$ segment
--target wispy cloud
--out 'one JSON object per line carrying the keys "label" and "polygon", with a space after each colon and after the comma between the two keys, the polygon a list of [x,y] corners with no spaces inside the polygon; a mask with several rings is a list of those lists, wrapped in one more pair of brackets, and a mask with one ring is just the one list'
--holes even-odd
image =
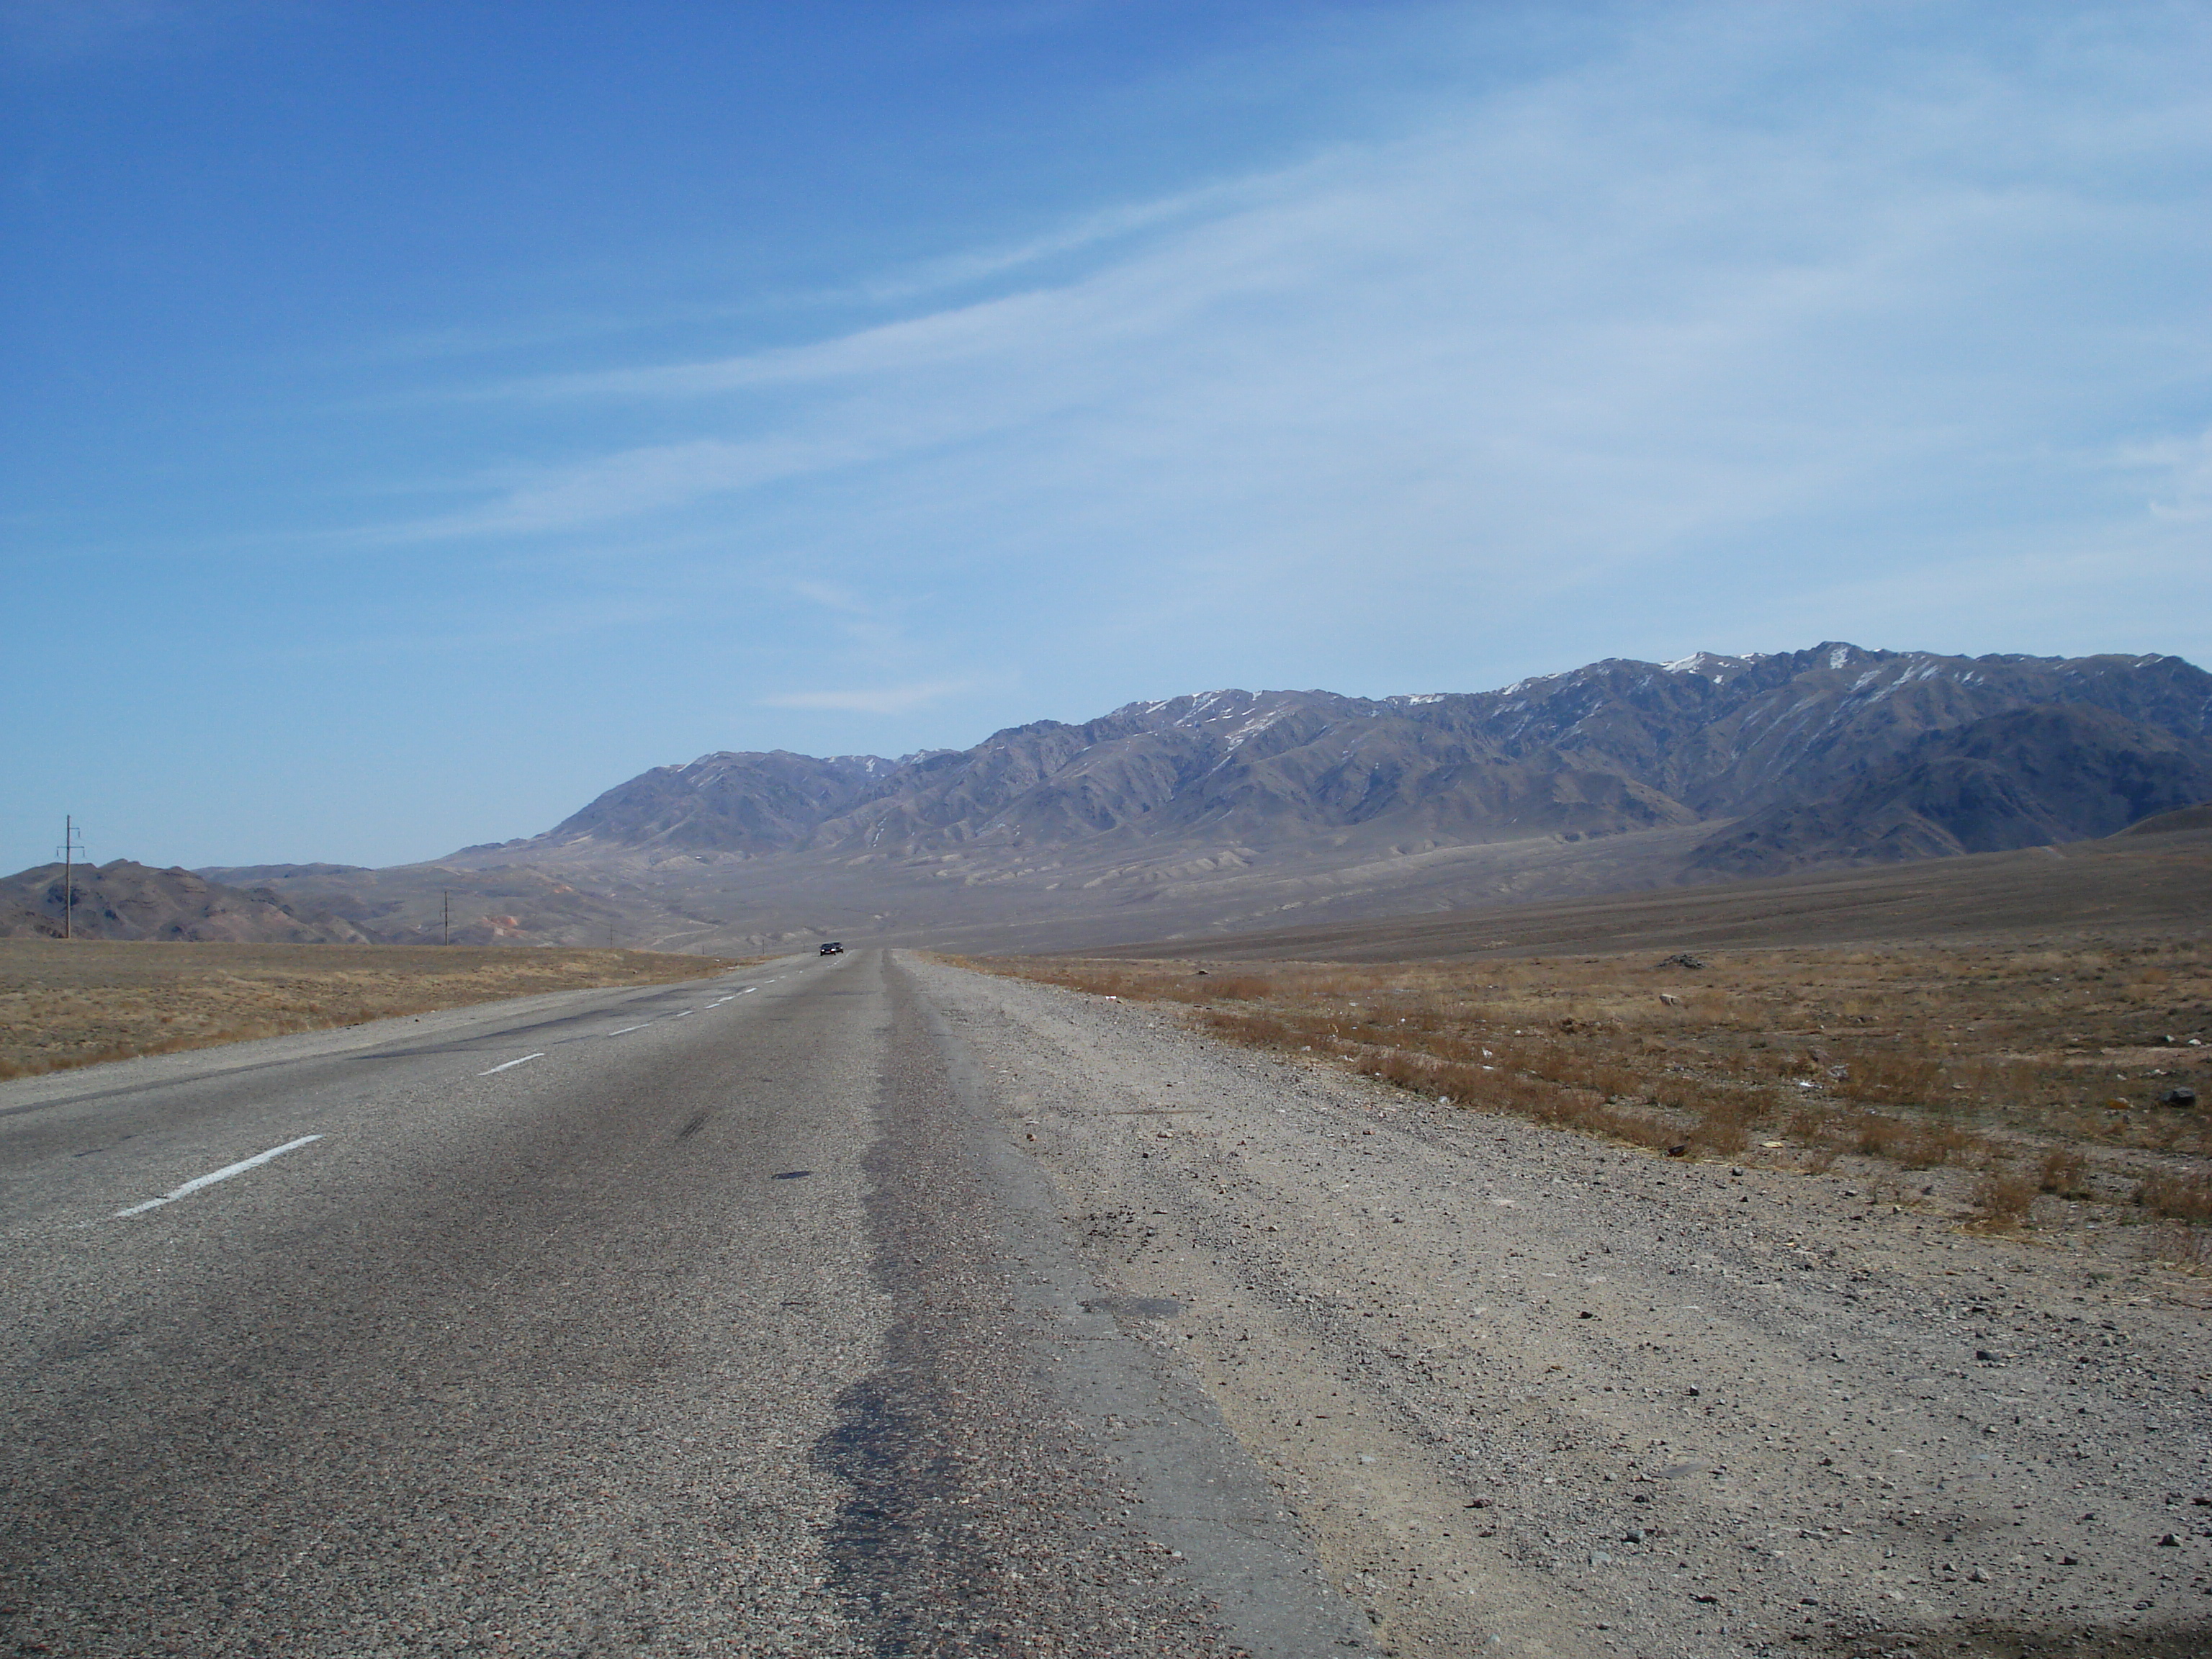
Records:
{"label": "wispy cloud", "polygon": [[892,687],[792,691],[771,695],[759,699],[762,706],[786,709],[826,711],[884,715],[900,715],[974,691],[978,683],[971,679],[931,681]]}
{"label": "wispy cloud", "polygon": [[2212,428],[2191,435],[2179,435],[2120,446],[2115,453],[2115,464],[2125,471],[2140,476],[2148,474],[2154,482],[2148,505],[2151,514],[2165,520],[2200,520],[2212,516]]}
{"label": "wispy cloud", "polygon": [[1118,204],[1083,215],[1041,235],[1002,247],[980,249],[923,263],[909,270],[872,279],[849,290],[824,296],[892,303],[977,283],[1218,212],[1248,202],[1260,180],[1233,180],[1154,200]]}
{"label": "wispy cloud", "polygon": [[[477,505],[402,532],[411,538],[655,538],[714,529],[732,545],[803,559],[808,580],[867,599],[870,634],[891,675],[977,650],[1055,674],[1073,662],[1171,655],[1208,680],[1291,659],[1348,679],[1410,651],[1435,682],[1469,638],[1512,640],[1504,677],[1562,656],[1748,635],[1747,623],[1662,623],[1679,611],[1742,608],[1765,629],[1880,632],[1893,611],[1870,597],[1889,579],[1956,592],[2006,556],[2051,587],[2010,607],[2047,618],[2084,614],[2063,592],[2087,559],[2116,573],[2166,568],[2158,538],[2191,535],[2203,501],[2201,410],[2161,434],[2142,411],[2175,407],[2177,379],[2212,368],[2196,295],[2212,276],[2212,240],[2185,180],[2212,159],[2212,93],[2173,67],[2200,39],[2114,31],[2087,52],[2059,13],[2024,16],[2005,51],[1882,54],[1880,12],[1717,7],[1668,11],[1602,59],[1437,107],[1418,131],[1340,146],[1263,174],[1088,216],[965,266],[983,290],[933,307],[921,281],[872,324],[805,343],[501,385],[518,412],[602,437],[570,459],[486,481]],[[924,707],[914,690],[793,693],[769,706],[884,714]],[[1810,580],[1832,564],[1855,583]]]}
{"label": "wispy cloud", "polygon": [[[1299,167],[1174,202],[1118,210],[971,266],[978,275],[1140,226],[1157,233],[1083,275],[777,350],[543,380],[532,393],[605,405],[697,400],[699,435],[618,449],[549,470],[433,528],[440,533],[534,533],[672,511],[808,478],[863,471],[881,488],[926,462],[1005,497],[1076,492],[1090,512],[1155,530],[1164,511],[1237,521],[1273,547],[1368,558],[1384,538],[1400,562],[1564,560],[1586,574],[1879,493],[1917,492],[2079,412],[2068,358],[2117,383],[2164,372],[2136,315],[2066,289],[2110,248],[2185,237],[2193,204],[2144,191],[2107,197],[2081,180],[2180,143],[2192,129],[2172,109],[2109,118],[2110,87],[1957,71],[1948,84],[1822,87],[1819,95],[1732,119],[1720,94],[1669,99],[1713,64],[1685,64],[1706,36],[1660,30],[1626,58],[1490,100],[1415,137],[1342,149]],[[1814,26],[1733,46],[1737,76],[1808,75],[1826,42]],[[2027,133],[2063,162],[2016,161]],[[2198,117],[2208,100],[2166,84]]]}
{"label": "wispy cloud", "polygon": [[861,430],[837,431],[825,422],[758,440],[708,438],[629,449],[556,470],[514,486],[493,504],[413,526],[408,533],[418,538],[563,531],[690,504],[706,497],[723,495],[883,456],[899,447],[894,434]]}
{"label": "wispy cloud", "polygon": [[877,614],[877,607],[872,605],[861,595],[848,586],[813,580],[800,580],[791,584],[793,592],[817,605],[848,617],[873,620]]}

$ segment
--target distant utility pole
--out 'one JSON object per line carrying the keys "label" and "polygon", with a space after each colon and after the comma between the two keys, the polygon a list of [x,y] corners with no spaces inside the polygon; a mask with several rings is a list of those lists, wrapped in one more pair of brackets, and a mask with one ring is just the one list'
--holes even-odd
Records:
{"label": "distant utility pole", "polygon": [[614,923],[611,921],[608,925],[608,943],[607,947],[611,951],[614,947]]}
{"label": "distant utility pole", "polygon": [[443,905],[443,944],[450,946],[450,890],[442,890],[441,896]]}
{"label": "distant utility pole", "polygon": [[75,852],[85,850],[81,834],[74,830],[73,817],[66,814],[64,842],[58,850],[64,860],[64,940],[71,939],[73,918],[73,866]]}

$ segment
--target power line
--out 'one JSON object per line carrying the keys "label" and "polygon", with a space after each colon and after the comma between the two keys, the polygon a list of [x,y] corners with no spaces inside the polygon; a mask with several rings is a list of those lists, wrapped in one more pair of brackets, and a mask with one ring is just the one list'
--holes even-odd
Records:
{"label": "power line", "polygon": [[74,826],[73,815],[65,815],[64,842],[57,849],[64,861],[64,941],[71,939],[73,930],[73,866],[75,852],[86,850],[80,833]]}

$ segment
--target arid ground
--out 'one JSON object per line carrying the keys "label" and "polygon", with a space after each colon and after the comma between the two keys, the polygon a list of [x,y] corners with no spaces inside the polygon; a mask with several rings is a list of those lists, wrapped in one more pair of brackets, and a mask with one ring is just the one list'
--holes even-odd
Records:
{"label": "arid ground", "polygon": [[999,961],[994,970],[1031,981],[1027,999],[966,995],[963,1036],[1003,1057],[1006,1118],[1051,1173],[1100,1283],[1135,1306],[1181,1311],[1152,1324],[1152,1340],[1190,1367],[1297,1514],[1336,1589],[1365,1611],[1386,1652],[1532,1655],[2184,1656],[2212,1640],[2212,1276],[2207,1276],[2208,1140],[2199,1109],[2160,1102],[2212,1082],[2207,952],[2201,941],[2132,936],[1968,945],[1799,948],[1431,963]]}
{"label": "arid ground", "polygon": [[2187,1224],[2168,1248],[2193,1261],[2203,1249],[2194,1224],[2212,1222],[2212,1134],[2203,1102],[2212,1091],[2212,950],[2198,939],[2058,935],[1979,944],[1788,948],[1377,964],[995,959],[976,966],[1126,999],[1189,1005],[1200,1029],[1235,1042],[1328,1060],[1433,1100],[1512,1115],[1671,1154],[1809,1171],[1862,1159],[1870,1176],[1966,1206],[1979,1224],[2072,1231],[2161,1222]]}
{"label": "arid ground", "polygon": [[627,951],[112,942],[0,939],[0,1078],[492,1001],[552,991],[669,982],[707,976],[732,965],[722,958]]}

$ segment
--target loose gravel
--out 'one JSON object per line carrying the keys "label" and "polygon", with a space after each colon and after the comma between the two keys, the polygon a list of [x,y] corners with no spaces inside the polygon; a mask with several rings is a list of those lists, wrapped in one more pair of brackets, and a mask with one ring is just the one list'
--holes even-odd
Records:
{"label": "loose gravel", "polygon": [[1176,1012],[908,959],[905,966],[991,1081],[1005,1128],[1048,1175],[1101,1298],[1200,1385],[1295,1516],[1335,1593],[1356,1604],[1383,1653],[1680,1656],[1789,1653],[2197,1654],[2212,1629],[2212,1368],[2204,1277],[2148,1265],[2103,1273],[2018,1238],[1972,1234],[1911,1188],[1875,1194],[1851,1178],[1688,1163],[1427,1101],[1306,1059],[1231,1048],[1197,1035]]}

